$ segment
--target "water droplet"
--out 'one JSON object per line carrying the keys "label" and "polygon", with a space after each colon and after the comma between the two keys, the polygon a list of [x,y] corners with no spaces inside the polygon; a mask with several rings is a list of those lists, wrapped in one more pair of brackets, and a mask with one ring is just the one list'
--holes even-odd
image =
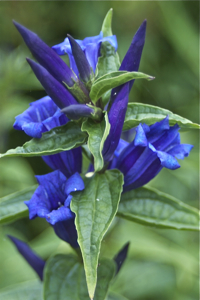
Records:
{"label": "water droplet", "polygon": [[96,200],[98,201],[101,200],[97,198]]}
{"label": "water droplet", "polygon": [[76,189],[78,188],[74,188],[74,191],[78,190]]}
{"label": "water droplet", "polygon": [[59,207],[61,204],[61,202],[58,202]]}

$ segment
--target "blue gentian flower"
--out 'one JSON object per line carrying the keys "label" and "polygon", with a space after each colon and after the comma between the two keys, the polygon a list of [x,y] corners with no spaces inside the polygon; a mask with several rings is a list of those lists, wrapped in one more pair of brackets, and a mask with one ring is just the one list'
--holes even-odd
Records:
{"label": "blue gentian flower", "polygon": [[[109,134],[105,142],[103,152],[104,160],[109,161],[112,159],[114,152],[117,147],[121,135],[128,103],[129,92],[134,82],[134,80],[126,83],[113,89],[111,94],[111,98],[110,103],[108,109],[108,114],[109,122],[111,126]],[[123,60],[119,70],[130,71],[138,71],[141,57],[144,44],[145,40],[146,28],[146,21],[144,21],[138,30],[133,38],[132,42]]]}
{"label": "blue gentian flower", "polygon": [[21,114],[15,117],[16,120],[13,127],[18,130],[22,130],[28,135],[34,138],[41,138],[42,134],[43,133],[52,129],[52,128],[66,124],[70,120],[61,112],[59,108],[49,96],[44,97],[31,103],[30,102],[30,107]]}
{"label": "blue gentian flower", "polygon": [[43,272],[45,264],[45,261],[36,254],[26,243],[10,235],[7,235],[9,239],[13,242],[19,252],[24,258],[28,263],[34,270],[42,281],[43,279]]}
{"label": "blue gentian flower", "polygon": [[63,240],[70,244],[74,248],[78,247],[77,238],[77,234],[74,222],[75,215],[70,209],[70,204],[72,197],[71,193],[76,191],[80,191],[84,189],[84,183],[82,179],[78,173],[76,173],[67,179],[59,169],[53,172],[45,175],[36,176],[39,186],[36,190],[32,197],[29,201],[25,201],[25,203],[28,207],[29,211],[29,218],[33,219],[37,217],[45,218],[53,227],[56,234]]}
{"label": "blue gentian flower", "polygon": [[184,159],[184,157],[188,156],[193,146],[188,144],[180,144],[179,126],[177,124],[171,127],[169,125],[169,119],[167,116],[165,119],[150,126],[143,124],[138,125],[135,129],[135,139],[130,144],[121,140],[115,153],[115,157],[110,167],[111,168],[118,168],[124,175],[124,187],[123,191],[128,191],[143,186],[155,177],[160,172],[163,167],[174,170],[180,167],[180,166],[176,159]]}
{"label": "blue gentian flower", "polygon": [[[100,34],[96,36],[90,37],[84,38],[86,39],[80,40],[76,39],[77,44],[78,43],[85,54],[90,66],[92,67],[94,73],[95,73],[96,67],[98,60],[99,55],[100,57],[100,49],[101,43],[106,41],[109,42],[117,51],[117,39],[115,35],[104,37],[102,32],[100,32]],[[78,77],[79,73],[72,51],[71,45],[68,37],[63,42],[59,44],[52,47],[53,50],[59,55],[63,55],[67,54],[69,58],[70,64],[71,69],[75,72]]]}

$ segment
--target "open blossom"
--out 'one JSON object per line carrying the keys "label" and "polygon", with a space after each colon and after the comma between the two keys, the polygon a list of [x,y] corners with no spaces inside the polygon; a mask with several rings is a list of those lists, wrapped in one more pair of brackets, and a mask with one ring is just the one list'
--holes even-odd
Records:
{"label": "open blossom", "polygon": [[77,234],[74,222],[75,215],[70,209],[70,204],[72,197],[72,192],[80,191],[84,189],[84,183],[82,179],[78,173],[76,173],[67,179],[59,170],[53,172],[45,175],[36,176],[39,186],[34,193],[32,197],[29,201],[25,201],[25,203],[28,207],[29,211],[29,218],[33,219],[37,217],[45,218],[53,227],[56,234],[62,239],[68,243],[73,247],[78,247],[77,238]]}
{"label": "open blossom", "polygon": [[[95,73],[97,63],[99,55],[100,55],[100,49],[101,43],[106,41],[109,42],[117,51],[117,39],[115,35],[104,37],[102,32],[100,32],[100,34],[96,36],[90,37],[86,37],[85,39],[81,40],[76,39],[76,41],[80,46],[84,53],[89,63],[89,64],[92,68],[94,73]],[[52,47],[53,50],[59,55],[63,55],[67,54],[69,58],[70,64],[71,69],[75,72],[78,77],[79,73],[72,51],[71,45],[68,37],[63,42],[59,44]]]}
{"label": "open blossom", "polygon": [[193,146],[188,144],[181,144],[180,139],[179,128],[177,124],[171,127],[169,125],[169,120],[167,116],[165,119],[150,126],[143,124],[138,125],[135,129],[135,139],[130,143],[121,140],[115,152],[115,156],[111,164],[110,168],[118,168],[124,175],[124,191],[128,191],[143,186],[151,180],[160,172],[163,167],[174,170],[180,167],[180,166],[176,158],[180,159],[184,159],[184,157],[188,156]]}

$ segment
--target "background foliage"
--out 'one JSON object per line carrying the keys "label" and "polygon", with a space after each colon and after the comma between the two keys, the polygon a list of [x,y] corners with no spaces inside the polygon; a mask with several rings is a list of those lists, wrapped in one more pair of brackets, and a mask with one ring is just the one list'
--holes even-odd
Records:
{"label": "background foliage", "polygon": [[[114,8],[113,27],[113,33],[117,35],[119,48],[118,53],[122,59],[127,50],[135,32],[144,19],[147,18],[147,36],[140,67],[140,71],[157,77],[154,81],[136,81],[132,90],[129,101],[133,101],[155,105],[168,109],[198,124],[199,119],[198,112],[199,83],[198,56],[199,51],[198,44],[199,6],[197,1],[127,1],[56,1],[24,2],[13,1],[0,3],[0,17],[1,21],[0,36],[0,89],[1,93],[0,106],[0,152],[4,152],[8,149],[21,145],[29,139],[26,135],[13,129],[14,117],[26,109],[30,102],[38,99],[45,95],[41,86],[34,76],[25,60],[26,56],[31,56],[22,41],[20,36],[10,21],[14,19],[37,33],[46,42],[51,46],[64,40],[68,32],[75,38],[82,39],[87,36],[97,35],[100,30],[103,18],[110,7]],[[157,229],[146,227],[116,218],[115,222],[107,234],[103,242],[102,255],[106,257],[112,257],[127,241],[131,242],[128,258],[112,288],[114,292],[118,292],[131,300],[166,300],[198,300],[198,233]],[[7,289],[15,283],[36,278],[33,272],[19,255],[5,236],[9,233],[28,242],[45,259],[53,253],[65,253],[71,251],[68,245],[58,239],[44,220],[38,219],[31,221],[25,218],[8,225],[0,227],[0,289]],[[149,185],[168,193],[193,206],[198,207],[198,131],[194,131],[182,133],[182,142],[189,143],[195,146],[188,158],[181,162],[182,168],[173,172],[164,169]],[[44,174],[50,171],[40,158],[11,158],[3,158],[0,162],[0,197],[27,187],[35,183],[34,174]]]}

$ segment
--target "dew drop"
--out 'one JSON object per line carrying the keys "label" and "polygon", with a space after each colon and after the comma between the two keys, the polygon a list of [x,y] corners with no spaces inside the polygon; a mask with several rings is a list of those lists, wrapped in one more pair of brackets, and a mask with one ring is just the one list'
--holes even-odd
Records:
{"label": "dew drop", "polygon": [[96,200],[99,201],[98,197]]}
{"label": "dew drop", "polygon": [[78,188],[74,188],[74,191],[78,190],[76,189]]}

